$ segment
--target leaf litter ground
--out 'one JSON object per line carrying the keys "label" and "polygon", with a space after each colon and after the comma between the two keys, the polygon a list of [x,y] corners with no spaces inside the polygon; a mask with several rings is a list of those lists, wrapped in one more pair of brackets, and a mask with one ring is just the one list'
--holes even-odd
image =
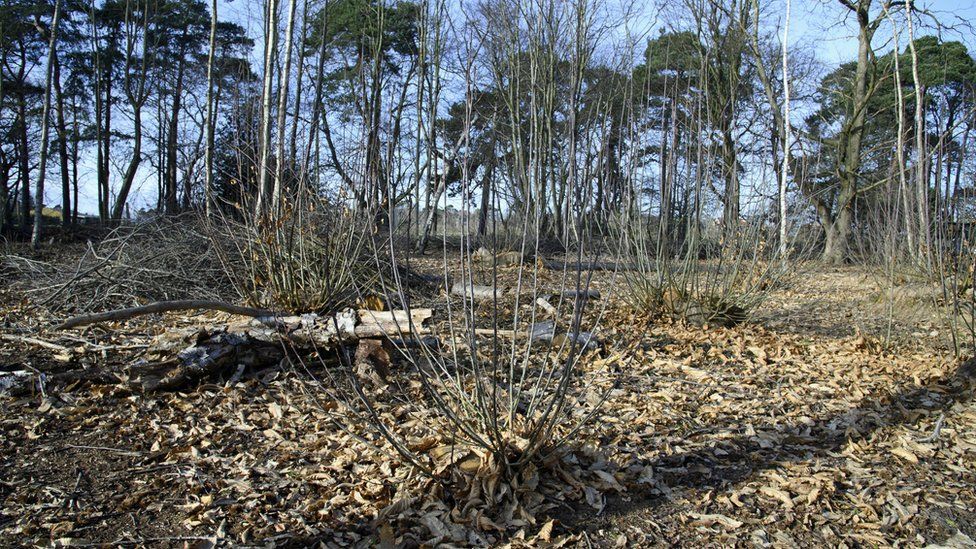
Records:
{"label": "leaf litter ground", "polygon": [[[641,334],[610,375],[598,359],[585,365],[590,379],[572,395],[582,412],[618,380],[599,420],[589,424],[551,467],[524,475],[516,485],[500,487],[484,457],[468,449],[445,456],[443,440],[430,439],[423,414],[389,404],[380,410],[416,450],[460,471],[452,484],[419,476],[373,431],[355,421],[323,393],[313,368],[270,368],[235,379],[214,379],[177,393],[133,394],[119,385],[76,383],[42,394],[3,399],[0,420],[0,545],[298,546],[556,546],[605,547],[670,545],[701,546],[971,546],[976,535],[976,411],[972,398],[976,366],[952,359],[935,318],[925,312],[902,318],[896,326],[901,342],[883,345],[873,337],[889,326],[864,288],[872,283],[862,271],[853,268],[807,273],[794,290],[775,295],[754,324],[730,329],[651,323],[614,302],[603,322],[601,337]],[[163,329],[226,321],[226,315],[173,315],[90,329],[81,337],[44,330],[52,322],[14,289],[4,291],[3,332],[53,341],[68,353],[8,338],[0,342],[0,368],[29,367],[48,373],[89,367],[119,372]],[[490,512],[470,501],[497,498],[500,489],[520,492],[507,507]]]}

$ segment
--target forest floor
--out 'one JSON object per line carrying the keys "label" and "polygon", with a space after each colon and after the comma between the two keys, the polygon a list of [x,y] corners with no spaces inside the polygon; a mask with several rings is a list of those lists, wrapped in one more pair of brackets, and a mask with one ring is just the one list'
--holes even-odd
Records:
{"label": "forest floor", "polygon": [[[0,398],[0,546],[309,546],[418,546],[453,545],[605,547],[717,546],[976,546],[976,363],[955,361],[937,312],[925,307],[927,285],[900,282],[900,298],[885,300],[885,283],[861,268],[808,269],[791,289],[774,294],[752,322],[731,329],[650,322],[611,303],[604,321],[604,338],[637,334],[620,366],[619,381],[599,418],[580,432],[554,472],[540,472],[530,490],[543,495],[546,503],[508,511],[507,521],[459,508],[443,486],[417,475],[373,431],[344,417],[338,404],[324,396],[313,369],[272,367],[234,380],[216,379],[176,392],[141,395],[112,384],[78,383],[40,394]],[[174,314],[96,327],[69,335],[54,333],[51,322],[20,289],[0,287],[0,333],[14,336],[0,341],[0,370],[31,369],[52,373],[72,368],[122,371],[162,329],[227,321],[224,313]],[[581,366],[594,381],[579,398],[615,382],[593,364]],[[68,354],[33,344],[24,337],[40,339],[78,350]]]}

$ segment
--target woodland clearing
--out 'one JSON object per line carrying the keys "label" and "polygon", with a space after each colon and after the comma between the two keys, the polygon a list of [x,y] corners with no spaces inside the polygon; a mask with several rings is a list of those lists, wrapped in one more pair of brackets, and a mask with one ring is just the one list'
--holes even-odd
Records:
{"label": "woodland clearing", "polygon": [[[4,288],[0,369],[42,372],[51,380],[61,371],[98,370],[112,377],[47,385],[43,391],[3,398],[0,451],[0,539],[2,545],[307,546],[412,546],[459,545],[611,547],[669,545],[829,546],[928,545],[967,547],[976,534],[976,405],[972,400],[976,364],[953,359],[937,313],[905,306],[891,323],[885,307],[871,305],[873,278],[861,267],[809,267],[790,288],[776,291],[754,321],[730,328],[648,320],[611,296],[599,337],[610,341],[618,334],[639,334],[630,348],[580,365],[590,384],[572,387],[570,401],[597,402],[603,389],[611,390],[597,420],[588,422],[559,454],[506,488],[523,492],[507,507],[492,509],[474,503],[503,488],[489,460],[473,448],[443,449],[452,442],[424,436],[416,425],[430,419],[403,413],[392,399],[381,406],[414,450],[459,471],[445,478],[419,476],[375,431],[343,414],[343,403],[328,399],[319,382],[328,366],[288,360],[260,369],[215,376],[173,391],[142,394],[125,383],[130,368],[165,330],[224,325],[236,319],[225,313],[171,313],[65,332],[53,329],[58,314],[40,306],[25,287]],[[370,391],[411,394],[420,384],[407,368],[392,360],[390,382],[372,385]],[[612,274],[597,273],[591,287],[606,290]],[[884,345],[875,334],[889,325],[898,336]],[[517,267],[501,269],[499,277],[515,279]]]}

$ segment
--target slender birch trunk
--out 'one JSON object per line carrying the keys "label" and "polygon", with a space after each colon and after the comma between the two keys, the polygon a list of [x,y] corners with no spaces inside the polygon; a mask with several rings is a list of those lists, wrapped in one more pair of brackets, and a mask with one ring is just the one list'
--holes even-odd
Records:
{"label": "slender birch trunk", "polygon": [[285,38],[284,64],[281,75],[279,85],[277,121],[278,134],[279,132],[276,154],[276,167],[270,206],[266,209],[270,212],[279,207],[281,203],[282,186],[284,182],[285,166],[285,151],[286,121],[289,87],[288,83],[291,75],[291,68],[294,26],[297,0],[289,0],[289,7]]}
{"label": "slender birch trunk", "polygon": [[266,9],[264,72],[262,95],[261,131],[259,159],[258,184],[255,213],[257,219],[261,219],[271,184],[271,169],[270,164],[272,97],[274,62],[276,54],[277,32],[277,0],[267,0]]}
{"label": "slender birch trunk", "polygon": [[783,153],[779,194],[779,252],[781,257],[786,257],[788,252],[787,237],[787,189],[789,178],[789,167],[791,144],[790,119],[790,87],[788,65],[788,42],[791,6],[790,0],[786,0],[786,8],[782,45],[782,64],[784,97],[783,120]]}
{"label": "slender birch trunk", "polygon": [[918,210],[918,258],[931,268],[931,243],[928,207],[928,188],[927,155],[925,141],[924,87],[921,83],[918,68],[918,57],[915,42],[912,16],[913,8],[911,2],[906,2],[905,6],[909,40],[909,44],[912,60],[912,72],[915,91],[916,161],[915,166],[916,206]]}

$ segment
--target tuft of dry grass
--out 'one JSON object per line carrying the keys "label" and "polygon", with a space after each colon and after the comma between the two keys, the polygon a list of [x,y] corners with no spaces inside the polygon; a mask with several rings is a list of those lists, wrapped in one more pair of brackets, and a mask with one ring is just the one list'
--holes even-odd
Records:
{"label": "tuft of dry grass", "polygon": [[208,222],[208,232],[226,274],[242,299],[252,305],[295,313],[329,313],[354,302],[361,289],[370,286],[377,272],[366,251],[367,234],[363,216],[321,197],[306,195],[287,206],[273,222],[237,221],[225,216]]}

